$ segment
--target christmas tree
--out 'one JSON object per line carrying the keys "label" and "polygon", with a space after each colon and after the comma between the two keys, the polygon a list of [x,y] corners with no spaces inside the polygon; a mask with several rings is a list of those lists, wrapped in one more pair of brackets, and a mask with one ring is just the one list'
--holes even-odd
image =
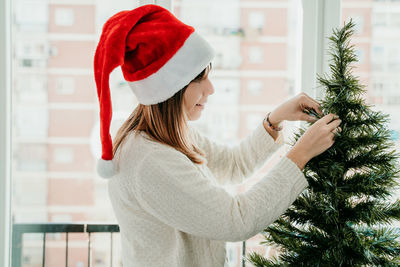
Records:
{"label": "christmas tree", "polygon": [[[329,51],[331,58],[330,64],[331,74],[318,77],[319,84],[325,89],[324,99],[319,100],[324,114],[334,113],[340,116],[342,131],[335,136],[335,143],[326,151],[308,162],[303,171],[309,186],[280,218],[263,232],[265,240],[261,243],[278,247],[279,253],[278,258],[268,259],[256,253],[250,253],[246,259],[256,266],[396,266],[400,266],[400,231],[389,225],[400,219],[400,200],[393,200],[394,191],[398,189],[398,172],[397,161],[399,156],[395,151],[387,125],[389,119],[387,115],[372,110],[362,97],[366,90],[352,73],[353,63],[357,61],[354,51],[354,46],[350,44],[354,24],[351,20],[340,29],[336,29],[329,39],[331,44]],[[303,126],[293,138],[296,142],[306,130]]]}

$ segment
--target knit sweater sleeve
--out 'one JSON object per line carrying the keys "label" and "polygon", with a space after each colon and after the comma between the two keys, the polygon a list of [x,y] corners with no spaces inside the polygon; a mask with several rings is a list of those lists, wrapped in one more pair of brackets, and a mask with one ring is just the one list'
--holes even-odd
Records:
{"label": "knit sweater sleeve", "polygon": [[144,157],[139,167],[133,184],[135,197],[142,208],[162,222],[174,228],[192,235],[215,240],[221,240],[233,242],[245,240],[259,233],[278,218],[307,186],[307,182],[299,168],[288,157],[283,157],[277,165],[262,179],[246,192],[235,196],[231,195],[220,186],[214,184],[183,154],[177,151],[176,152],[160,150],[152,152]]}
{"label": "knit sweater sleeve", "polygon": [[282,139],[278,138],[276,142],[265,129],[262,123],[260,123],[253,132],[244,139],[237,145],[233,146],[224,144],[211,140],[193,128],[192,129],[193,136],[196,143],[206,154],[207,164],[208,167],[213,173],[221,185],[228,184],[237,184],[242,182],[260,168],[272,154],[276,152],[283,144]]}

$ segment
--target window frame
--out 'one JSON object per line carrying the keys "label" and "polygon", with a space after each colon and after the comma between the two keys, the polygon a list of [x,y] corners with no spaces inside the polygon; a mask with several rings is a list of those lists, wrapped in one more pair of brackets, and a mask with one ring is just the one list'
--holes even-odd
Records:
{"label": "window frame", "polygon": [[8,266],[10,265],[11,215],[11,188],[10,184],[11,180],[11,111],[11,40],[11,0],[0,0],[0,58],[5,59],[0,61],[0,266]]}
{"label": "window frame", "polygon": [[327,52],[329,47],[328,37],[333,33],[332,29],[339,27],[341,18],[341,0],[302,0],[303,12],[302,38],[301,83],[301,91],[306,93],[310,96],[316,98],[324,97],[321,88],[317,88],[317,75],[326,74],[330,75],[329,61],[328,63],[329,56]]}

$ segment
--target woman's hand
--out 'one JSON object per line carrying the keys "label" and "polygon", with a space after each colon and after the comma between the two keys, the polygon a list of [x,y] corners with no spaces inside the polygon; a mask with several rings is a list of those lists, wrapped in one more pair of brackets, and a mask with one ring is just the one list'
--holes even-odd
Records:
{"label": "woman's hand", "polygon": [[279,106],[270,114],[269,119],[272,125],[277,125],[281,122],[285,120],[292,121],[296,121],[300,120],[304,121],[313,122],[318,119],[313,116],[309,115],[303,112],[304,109],[309,109],[309,110],[313,109],[317,112],[322,115],[322,112],[320,108],[320,104],[315,100],[304,93],[301,93],[288,100]]}
{"label": "woman's hand", "polygon": [[340,125],[341,121],[337,115],[333,114],[328,114],[320,119],[311,126],[298,140],[291,150],[288,152],[287,157],[297,164],[301,170],[309,160],[318,155],[322,153],[332,146],[334,142],[334,138],[336,133],[341,131]]}

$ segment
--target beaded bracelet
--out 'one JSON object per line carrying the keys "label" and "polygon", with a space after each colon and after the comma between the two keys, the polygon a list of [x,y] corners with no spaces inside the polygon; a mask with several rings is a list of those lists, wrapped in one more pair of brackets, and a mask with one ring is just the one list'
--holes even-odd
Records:
{"label": "beaded bracelet", "polygon": [[280,126],[276,127],[272,125],[269,119],[270,113],[271,113],[270,111],[264,119],[264,123],[265,121],[268,125],[268,127],[275,131],[280,131],[284,128]]}

